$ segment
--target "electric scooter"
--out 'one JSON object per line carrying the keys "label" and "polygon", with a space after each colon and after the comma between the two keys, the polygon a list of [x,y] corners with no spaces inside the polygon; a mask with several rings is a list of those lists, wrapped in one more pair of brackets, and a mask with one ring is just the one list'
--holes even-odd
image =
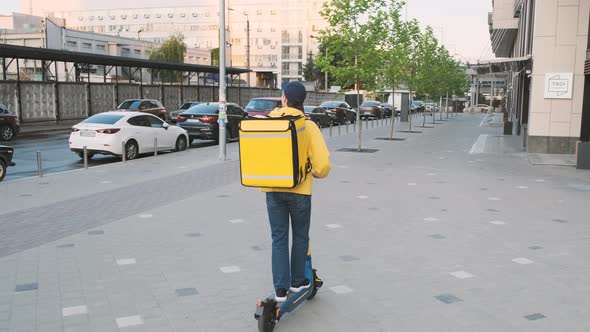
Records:
{"label": "electric scooter", "polygon": [[275,326],[283,315],[294,310],[306,300],[310,300],[315,297],[316,293],[323,284],[323,282],[317,275],[317,270],[312,268],[311,251],[309,248],[308,251],[305,266],[305,273],[306,277],[311,283],[310,287],[297,293],[288,292],[286,301],[282,303],[277,303],[274,297],[274,294],[269,296],[264,300],[259,300],[256,305],[256,310],[254,316],[257,321],[258,319],[258,330],[261,332],[272,332]]}

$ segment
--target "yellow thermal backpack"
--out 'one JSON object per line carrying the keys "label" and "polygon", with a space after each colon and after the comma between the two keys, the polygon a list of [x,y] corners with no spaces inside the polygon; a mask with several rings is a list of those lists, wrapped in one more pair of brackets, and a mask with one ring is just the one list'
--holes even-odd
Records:
{"label": "yellow thermal backpack", "polygon": [[292,188],[303,182],[311,170],[311,164],[307,155],[309,140],[304,138],[306,121],[304,116],[284,116],[280,117],[252,118],[241,120],[239,128],[240,170],[242,185],[250,187]]}

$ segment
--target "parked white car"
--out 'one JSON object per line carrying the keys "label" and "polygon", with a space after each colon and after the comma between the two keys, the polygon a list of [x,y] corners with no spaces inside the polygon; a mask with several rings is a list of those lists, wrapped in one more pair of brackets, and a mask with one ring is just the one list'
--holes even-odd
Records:
{"label": "parked white car", "polygon": [[109,154],[121,156],[124,151],[127,160],[135,159],[140,154],[153,152],[156,142],[158,151],[164,151],[168,150],[179,151],[185,150],[188,145],[188,135],[186,130],[175,126],[171,126],[156,116],[140,112],[115,111],[96,114],[73,126],[69,141],[69,148],[83,159],[83,149],[85,145],[89,159],[96,154]]}

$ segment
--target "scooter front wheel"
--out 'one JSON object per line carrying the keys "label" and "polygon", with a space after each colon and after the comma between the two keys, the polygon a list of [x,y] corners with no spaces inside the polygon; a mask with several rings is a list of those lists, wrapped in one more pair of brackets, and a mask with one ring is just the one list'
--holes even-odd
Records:
{"label": "scooter front wheel", "polygon": [[269,308],[265,308],[262,314],[258,319],[258,328],[259,332],[271,332],[273,331],[276,324],[275,316],[275,312]]}

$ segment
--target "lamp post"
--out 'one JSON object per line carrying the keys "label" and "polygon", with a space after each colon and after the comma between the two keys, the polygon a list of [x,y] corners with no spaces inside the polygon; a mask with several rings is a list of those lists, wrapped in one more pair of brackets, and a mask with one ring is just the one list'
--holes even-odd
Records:
{"label": "lamp post", "polygon": [[247,17],[246,18],[247,27],[246,28],[247,36],[246,57],[248,73],[247,74],[247,84],[249,88],[250,86],[250,32],[249,17],[247,13],[231,8],[229,8],[230,11],[234,11],[242,14]]}
{"label": "lamp post", "polygon": [[218,118],[219,128],[219,160],[226,161],[226,121],[227,117],[226,108],[226,81],[225,83],[226,75],[226,36],[225,32],[226,28],[225,19],[225,0],[220,0],[220,22],[219,26],[220,30],[219,53],[219,114]]}

